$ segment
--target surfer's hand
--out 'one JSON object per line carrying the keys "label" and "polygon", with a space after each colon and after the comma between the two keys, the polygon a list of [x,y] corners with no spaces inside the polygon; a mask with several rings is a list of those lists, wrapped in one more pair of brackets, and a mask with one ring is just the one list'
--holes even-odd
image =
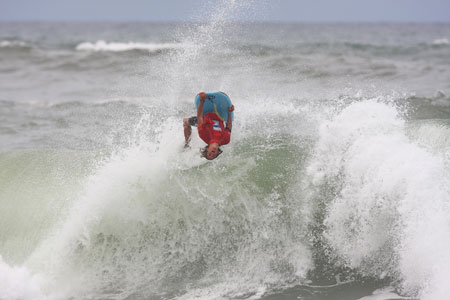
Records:
{"label": "surfer's hand", "polygon": [[234,110],[234,105],[232,105],[232,106],[228,108],[228,112],[233,112]]}
{"label": "surfer's hand", "polygon": [[206,93],[202,92],[200,92],[199,95],[201,101],[205,101],[207,97]]}

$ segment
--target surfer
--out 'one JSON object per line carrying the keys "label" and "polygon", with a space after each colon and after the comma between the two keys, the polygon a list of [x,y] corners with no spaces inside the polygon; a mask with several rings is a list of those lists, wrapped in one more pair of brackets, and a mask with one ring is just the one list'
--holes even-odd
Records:
{"label": "surfer", "polygon": [[228,144],[230,140],[230,136],[232,128],[232,118],[231,114],[234,110],[234,106],[232,104],[228,109],[228,115],[225,127],[222,118],[214,112],[210,112],[203,114],[204,103],[208,96],[206,93],[202,92],[198,95],[200,99],[197,111],[197,117],[183,118],[183,122],[185,141],[185,147],[189,147],[189,143],[191,138],[192,130],[191,126],[197,126],[199,135],[204,142],[208,144],[205,148],[202,149],[202,156],[209,160],[212,160],[222,153],[220,146],[223,145]]}

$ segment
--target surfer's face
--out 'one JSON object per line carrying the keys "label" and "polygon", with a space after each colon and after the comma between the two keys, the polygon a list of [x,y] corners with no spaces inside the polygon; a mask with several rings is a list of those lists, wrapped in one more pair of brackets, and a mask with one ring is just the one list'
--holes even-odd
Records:
{"label": "surfer's face", "polygon": [[207,148],[206,157],[208,160],[212,160],[214,159],[218,156],[219,152],[219,145],[216,143],[212,144],[210,144]]}

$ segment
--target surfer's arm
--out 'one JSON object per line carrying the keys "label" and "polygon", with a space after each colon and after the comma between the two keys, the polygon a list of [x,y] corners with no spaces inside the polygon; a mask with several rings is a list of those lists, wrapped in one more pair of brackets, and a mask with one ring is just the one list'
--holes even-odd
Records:
{"label": "surfer's arm", "polygon": [[204,119],[203,118],[203,108],[205,100],[207,95],[203,92],[201,92],[200,94],[199,92],[200,100],[200,101],[197,112],[198,125],[199,127],[202,123],[203,124]]}
{"label": "surfer's arm", "polygon": [[234,105],[232,105],[228,110],[228,116],[227,120],[226,129],[230,129],[229,130],[231,134],[232,126],[232,114],[231,114],[234,110]]}

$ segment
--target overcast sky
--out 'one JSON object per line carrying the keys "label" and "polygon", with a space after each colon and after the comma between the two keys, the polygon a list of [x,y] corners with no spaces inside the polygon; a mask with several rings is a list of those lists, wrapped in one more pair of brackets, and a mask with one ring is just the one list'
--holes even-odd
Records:
{"label": "overcast sky", "polygon": [[[239,3],[252,3],[251,7],[237,12],[237,19],[247,21],[315,22],[450,22],[450,0],[234,0]],[[33,21],[37,20],[62,21],[174,21],[197,20],[199,15],[209,15],[216,3],[229,3],[233,0],[0,0],[0,21]]]}

